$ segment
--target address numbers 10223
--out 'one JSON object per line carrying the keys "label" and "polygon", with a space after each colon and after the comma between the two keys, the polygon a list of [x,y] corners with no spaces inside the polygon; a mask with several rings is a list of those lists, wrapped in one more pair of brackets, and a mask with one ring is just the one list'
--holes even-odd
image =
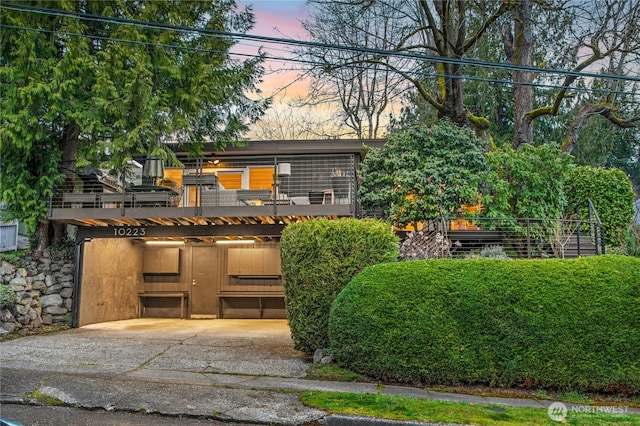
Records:
{"label": "address numbers 10223", "polygon": [[127,226],[125,227],[117,227],[113,228],[115,238],[116,237],[140,237],[145,236],[146,232],[146,227],[131,227]]}

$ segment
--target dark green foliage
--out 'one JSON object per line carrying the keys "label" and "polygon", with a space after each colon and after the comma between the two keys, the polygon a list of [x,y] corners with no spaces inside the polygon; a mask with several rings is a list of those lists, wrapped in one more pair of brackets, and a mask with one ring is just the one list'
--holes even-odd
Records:
{"label": "dark green foliage", "polygon": [[377,265],[362,271],[340,294],[332,306],[329,328],[331,348],[335,360],[343,367],[379,379],[398,382],[449,385],[460,384],[484,384],[494,386],[522,386],[562,390],[595,391],[640,394],[640,259],[610,255],[572,260],[523,260],[515,261],[438,259]]}
{"label": "dark green foliage", "polygon": [[563,188],[563,177],[570,168],[570,157],[562,155],[558,146],[551,144],[547,144],[537,147],[524,143],[519,149],[514,149],[508,146],[487,153],[487,159],[490,169],[486,181],[485,195],[484,200],[487,217],[545,218],[556,219],[562,218],[562,213],[566,203]]}
{"label": "dark green foliage", "polygon": [[614,252],[630,256],[640,257],[640,224],[632,224],[625,229],[621,234],[619,240],[619,246],[615,248]]}
{"label": "dark green foliage", "polygon": [[581,216],[586,217],[586,207],[587,199],[591,199],[602,222],[605,230],[605,239],[610,243],[618,246],[621,235],[629,225],[634,213],[634,194],[631,182],[624,172],[618,169],[606,169],[598,167],[580,166],[569,172],[565,188],[568,202],[570,206],[579,203],[583,209]]}
{"label": "dark green foliage", "polygon": [[[0,10],[0,85],[2,89],[0,100],[0,196],[9,217],[18,218],[32,231],[44,223],[49,195],[56,191],[64,176],[58,167],[62,164],[66,169],[95,165],[122,170],[133,156],[148,154],[168,159],[174,158],[172,151],[164,148],[160,142],[170,137],[182,143],[192,152],[197,153],[205,141],[216,143],[219,148],[237,141],[242,132],[263,113],[269,101],[253,100],[249,97],[262,75],[261,56],[245,61],[234,60],[227,53],[234,43],[231,37],[213,37],[194,31],[186,32],[156,28],[152,26],[108,22],[109,17],[202,29],[243,33],[252,27],[254,20],[249,10],[237,11],[234,0],[218,0],[207,2],[186,2],[104,0],[55,2],[41,0],[17,2]],[[35,13],[20,6],[62,9],[65,13]],[[72,15],[79,12],[104,16],[106,20],[88,20]]]}
{"label": "dark green foliage", "polygon": [[610,168],[614,167],[623,170],[631,180],[637,194],[640,194],[640,147],[640,132],[633,129],[623,129],[616,126],[602,116],[595,116],[587,122],[585,126],[580,132],[578,142],[572,153],[577,165],[585,165]]}
{"label": "dark green foliage", "polygon": [[484,150],[488,148],[486,143],[475,136],[471,130],[458,127],[443,120],[432,127],[418,126],[392,134],[382,149],[370,151],[362,164],[359,200],[367,213],[381,208],[385,217],[393,218],[394,223],[401,226],[444,216],[457,216],[464,203],[476,204],[479,197],[478,187],[486,170]]}
{"label": "dark green foliage", "polygon": [[327,326],[330,306],[337,295],[355,275],[367,266],[396,260],[398,253],[398,242],[390,224],[372,219],[363,220],[349,219],[336,220],[318,219],[307,222],[289,224],[282,233],[281,242],[282,274],[288,320],[296,348],[309,353],[328,346]]}
{"label": "dark green foliage", "polygon": [[70,239],[66,239],[49,246],[49,252],[52,260],[67,260],[74,259],[75,255],[75,242]]}
{"label": "dark green foliage", "polygon": [[9,308],[14,302],[15,298],[15,294],[11,287],[0,282],[0,308]]}

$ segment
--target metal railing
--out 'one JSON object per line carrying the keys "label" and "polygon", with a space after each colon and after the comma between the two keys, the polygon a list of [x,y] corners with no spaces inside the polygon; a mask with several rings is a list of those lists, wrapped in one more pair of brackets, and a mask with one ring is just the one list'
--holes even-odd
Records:
{"label": "metal railing", "polygon": [[354,155],[307,155],[201,158],[186,160],[183,168],[165,167],[165,177],[152,182],[125,180],[124,192],[114,192],[114,188],[103,186],[99,181],[79,175],[72,180],[68,180],[57,195],[51,199],[51,208],[114,208],[161,207],[212,207],[278,205],[349,205],[353,213],[356,206],[356,166]]}
{"label": "metal railing", "polygon": [[588,211],[589,234],[593,237],[593,241],[596,246],[600,248],[600,254],[605,254],[605,241],[604,228],[601,221],[599,216],[591,200],[592,199],[587,199]]}
{"label": "metal railing", "polygon": [[463,257],[478,253],[488,246],[500,246],[508,256],[515,258],[569,258],[604,254],[603,235],[604,231],[599,219],[591,217],[587,220],[575,219],[508,218],[467,217],[445,218],[426,222],[422,229],[423,234],[431,235],[427,239],[431,245],[429,252],[437,254],[433,257]]}

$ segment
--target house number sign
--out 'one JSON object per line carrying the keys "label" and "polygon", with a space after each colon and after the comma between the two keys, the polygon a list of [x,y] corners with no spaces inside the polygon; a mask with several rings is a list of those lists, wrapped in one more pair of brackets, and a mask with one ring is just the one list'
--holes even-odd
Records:
{"label": "house number sign", "polygon": [[146,227],[117,227],[113,229],[115,237],[138,237],[145,236],[146,232]]}

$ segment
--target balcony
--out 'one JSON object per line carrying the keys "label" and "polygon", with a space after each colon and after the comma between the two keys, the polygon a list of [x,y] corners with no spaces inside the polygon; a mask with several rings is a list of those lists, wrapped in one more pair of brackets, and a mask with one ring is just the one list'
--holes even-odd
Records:
{"label": "balcony", "polygon": [[187,160],[183,158],[184,168],[165,168],[162,177],[137,179],[127,178],[123,184],[121,179],[106,175],[97,169],[89,170],[68,181],[59,194],[50,200],[49,220],[84,226],[212,225],[237,224],[285,224],[317,217],[328,217],[332,218],[356,216],[359,208],[356,203],[356,154],[328,155],[212,156]]}

